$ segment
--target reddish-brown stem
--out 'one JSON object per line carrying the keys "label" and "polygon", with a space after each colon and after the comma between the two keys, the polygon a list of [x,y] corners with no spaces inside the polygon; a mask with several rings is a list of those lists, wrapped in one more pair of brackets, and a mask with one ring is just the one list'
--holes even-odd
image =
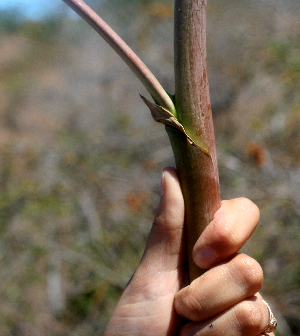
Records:
{"label": "reddish-brown stem", "polygon": [[220,206],[220,198],[219,179],[217,165],[214,133],[208,85],[206,53],[206,0],[175,0],[175,34],[174,38],[175,50],[175,103],[178,119],[184,127],[186,132],[198,146],[192,145],[177,131],[167,127],[175,157],[185,201],[185,221],[190,277],[191,281],[202,273],[193,262],[192,253],[193,246],[204,229],[208,225],[216,211]]}

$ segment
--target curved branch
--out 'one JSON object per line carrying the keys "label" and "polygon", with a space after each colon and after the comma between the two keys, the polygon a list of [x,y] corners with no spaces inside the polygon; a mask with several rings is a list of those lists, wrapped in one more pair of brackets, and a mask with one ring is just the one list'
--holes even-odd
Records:
{"label": "curved branch", "polygon": [[157,104],[163,107],[175,115],[176,113],[173,102],[171,98],[148,68],[132,50],[105,21],[100,18],[83,0],[62,0],[70,7],[88,23],[118,54],[125,62],[140,80]]}

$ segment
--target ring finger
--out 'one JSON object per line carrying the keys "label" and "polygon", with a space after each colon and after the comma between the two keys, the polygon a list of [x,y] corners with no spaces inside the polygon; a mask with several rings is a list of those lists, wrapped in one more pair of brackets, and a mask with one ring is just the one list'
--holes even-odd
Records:
{"label": "ring finger", "polygon": [[[233,307],[221,314],[211,319],[201,322],[191,322],[182,327],[179,336],[209,336],[213,335],[216,336],[220,335],[233,336],[256,336],[264,333],[269,322],[269,312],[266,305],[258,294],[242,301]],[[275,334],[265,334],[270,336]]]}

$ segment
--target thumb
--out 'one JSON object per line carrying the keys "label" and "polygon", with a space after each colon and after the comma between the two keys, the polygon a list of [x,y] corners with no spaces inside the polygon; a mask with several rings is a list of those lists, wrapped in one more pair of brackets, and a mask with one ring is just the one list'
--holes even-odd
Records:
{"label": "thumb", "polygon": [[178,268],[180,260],[183,256],[183,235],[184,213],[184,202],[177,173],[176,169],[172,168],[165,168],[162,174],[161,183],[161,188],[162,192],[158,211],[156,216],[149,236],[144,254],[139,268],[142,268],[148,272],[158,272],[172,270]]}

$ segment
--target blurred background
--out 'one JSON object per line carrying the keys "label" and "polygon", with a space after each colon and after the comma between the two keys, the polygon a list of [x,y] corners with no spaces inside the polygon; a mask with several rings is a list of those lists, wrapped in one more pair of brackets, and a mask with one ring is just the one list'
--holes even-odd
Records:
{"label": "blurred background", "polygon": [[[163,127],[153,121],[139,94],[149,97],[144,88],[104,41],[60,0],[47,1],[1,1],[0,8],[0,305],[0,332],[2,336],[19,335],[41,336],[46,335],[92,335],[101,334],[124,287],[139,262],[154,216],[160,193],[160,174],[164,166],[174,165],[171,148]],[[260,225],[244,250],[260,262],[266,272],[263,293],[274,308],[279,322],[278,335],[300,335],[300,42],[300,2],[296,0],[208,0],[208,61],[211,98],[214,117],[222,195],[223,200],[244,195],[254,201],[261,209]],[[87,1],[125,40],[145,62],[169,92],[174,92],[173,67],[173,0],[95,0]]]}

